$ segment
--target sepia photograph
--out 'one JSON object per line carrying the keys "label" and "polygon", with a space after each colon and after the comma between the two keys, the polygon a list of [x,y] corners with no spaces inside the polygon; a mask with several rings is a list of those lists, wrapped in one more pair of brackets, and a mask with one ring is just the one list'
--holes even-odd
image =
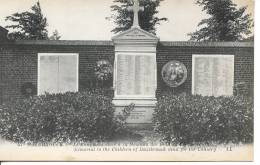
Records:
{"label": "sepia photograph", "polygon": [[0,161],[170,161],[245,162],[254,161],[254,34],[255,0],[80,0],[0,0]]}

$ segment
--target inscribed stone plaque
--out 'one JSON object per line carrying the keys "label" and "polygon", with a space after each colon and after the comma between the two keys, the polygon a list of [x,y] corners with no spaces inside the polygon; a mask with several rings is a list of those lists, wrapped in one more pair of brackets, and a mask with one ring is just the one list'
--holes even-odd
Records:
{"label": "inscribed stone plaque", "polygon": [[142,75],[144,75],[143,70],[141,64],[142,66],[141,56],[137,56],[135,59],[135,70],[136,68],[135,77],[135,94],[138,95],[142,94],[142,91],[141,91],[143,87],[143,84],[139,82],[143,81],[142,80]]}
{"label": "inscribed stone plaque", "polygon": [[53,93],[75,92],[76,92],[78,87],[78,76],[77,78],[78,72],[77,64],[78,60],[76,55],[64,55],[48,54],[44,54],[46,55],[41,54],[40,56],[39,63],[39,84],[38,95],[46,93],[44,92]]}
{"label": "inscribed stone plaque", "polygon": [[124,56],[118,56],[117,59],[117,73],[116,82],[116,86],[117,94],[120,95],[122,93],[123,89],[123,77],[122,77],[124,74],[124,68],[126,67],[123,67],[124,65],[123,66],[124,62]]}
{"label": "inscribed stone plaque", "polygon": [[130,55],[118,55],[117,62],[117,77],[116,84],[117,94],[120,95],[133,95],[134,93],[134,81],[135,77],[134,70],[135,72],[134,60],[134,56]]}
{"label": "inscribed stone plaque", "polygon": [[144,96],[149,95],[154,95],[156,83],[155,80],[155,67],[156,63],[154,61],[153,62],[154,58],[153,56],[145,55],[125,55],[119,54],[117,60],[117,77],[116,84],[117,94],[120,95],[142,95]]}
{"label": "inscribed stone plaque", "polygon": [[153,110],[153,108],[149,107],[134,107],[136,108],[132,111],[131,112],[129,116],[126,121],[128,123],[152,123]]}
{"label": "inscribed stone plaque", "polygon": [[194,81],[194,94],[200,94],[204,96],[208,95],[212,95],[212,69],[211,62],[210,58],[206,57],[196,57],[194,64],[195,65],[193,69],[194,69],[193,71],[194,77],[193,75]]}
{"label": "inscribed stone plaque", "polygon": [[44,94],[45,92],[52,93],[57,93],[58,91],[58,56],[40,56],[39,71],[40,71],[38,76],[40,76],[39,79],[39,85],[38,94]]}
{"label": "inscribed stone plaque", "polygon": [[146,63],[145,70],[146,68],[145,75],[145,83],[146,85],[144,89],[145,90],[144,93],[146,95],[153,95],[155,94],[156,82],[155,83],[156,79],[155,77],[156,67],[155,69],[156,65],[156,62],[155,62],[153,57],[151,56],[145,56],[144,60]]}
{"label": "inscribed stone plaque", "polygon": [[135,60],[134,56],[133,56],[129,55],[131,56],[126,56],[127,66],[127,72],[126,72],[127,74],[125,76],[126,80],[125,82],[127,85],[126,95],[134,95],[135,93],[134,89],[135,85]]}
{"label": "inscribed stone plaque", "polygon": [[78,77],[77,76],[78,72],[77,65],[77,60],[76,56],[66,55],[62,56],[59,56],[59,84],[58,82],[59,87],[59,91],[60,93],[71,92],[76,92],[77,90],[77,81]]}
{"label": "inscribed stone plaque", "polygon": [[193,55],[193,89],[193,93],[196,94],[200,94],[204,96],[212,96],[231,95],[233,94],[233,90],[234,68],[234,57],[231,55]]}

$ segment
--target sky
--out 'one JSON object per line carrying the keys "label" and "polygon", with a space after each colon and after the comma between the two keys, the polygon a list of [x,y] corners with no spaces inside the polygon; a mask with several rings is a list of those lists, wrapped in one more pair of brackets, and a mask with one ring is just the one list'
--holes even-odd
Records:
{"label": "sky", "polygon": [[[109,40],[115,35],[111,31],[115,25],[110,21],[104,19],[112,14],[110,7],[113,3],[113,0],[40,0],[43,13],[46,17],[49,25],[48,30],[50,34],[56,29],[57,29],[61,36],[61,40]],[[201,7],[195,4],[195,0],[164,0],[158,9],[159,11],[158,17],[165,17],[169,19],[169,21],[163,23],[157,27],[157,36],[164,41],[185,41],[189,39],[187,35],[188,33],[193,32],[197,29],[197,25],[202,19],[208,16],[203,12]],[[35,4],[38,0],[0,0],[0,26],[5,26],[11,23],[5,21],[5,17],[17,12],[22,12],[30,10],[30,7]],[[247,13],[254,14],[254,0],[232,0],[239,6],[248,6]]]}

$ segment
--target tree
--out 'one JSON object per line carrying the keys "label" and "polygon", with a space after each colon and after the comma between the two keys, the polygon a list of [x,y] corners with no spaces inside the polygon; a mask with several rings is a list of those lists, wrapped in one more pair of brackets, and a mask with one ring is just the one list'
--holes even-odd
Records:
{"label": "tree", "polygon": [[254,35],[251,36],[243,39],[242,41],[247,42],[254,42]]}
{"label": "tree", "polygon": [[20,13],[14,13],[13,15],[9,16],[6,17],[6,21],[12,21],[14,24],[7,26],[6,27],[6,28],[11,29],[15,30],[7,35],[10,39],[21,40],[28,40],[26,39],[35,40],[44,40],[48,39],[48,30],[46,29],[48,25],[46,17],[43,16],[41,8],[39,1],[35,4],[31,8],[32,11],[28,11]]}
{"label": "tree", "polygon": [[203,6],[203,11],[205,11],[210,17],[201,21],[197,26],[201,28],[193,33],[187,35],[191,36],[190,40],[195,41],[239,41],[244,39],[248,37],[251,33],[251,29],[253,26],[253,21],[250,14],[245,13],[247,7],[236,8],[238,6],[231,1],[233,0],[197,0],[196,4]]}
{"label": "tree", "polygon": [[[157,8],[162,0],[140,0],[140,6],[144,6],[144,11],[140,11],[139,14],[139,23],[141,28],[154,34],[156,33],[156,25],[161,25],[159,24],[163,21],[167,21],[168,19],[164,17],[162,18],[157,17],[156,15],[158,12]],[[128,7],[133,5],[133,2],[129,0],[114,0],[115,5],[111,5],[111,9],[113,13],[111,17],[107,18],[108,19],[112,18],[117,27],[116,27],[111,31],[115,33],[116,33],[124,31],[130,29],[132,25],[133,21],[133,12],[129,11]]]}
{"label": "tree", "polygon": [[56,29],[51,36],[48,38],[51,40],[59,40],[61,37],[58,31]]}

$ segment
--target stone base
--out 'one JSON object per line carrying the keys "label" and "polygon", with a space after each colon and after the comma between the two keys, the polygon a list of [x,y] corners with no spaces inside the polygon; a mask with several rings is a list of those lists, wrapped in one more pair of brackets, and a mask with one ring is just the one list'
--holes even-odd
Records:
{"label": "stone base", "polygon": [[129,123],[126,125],[130,130],[138,131],[139,130],[146,130],[153,131],[154,129],[154,124],[152,123],[138,123],[140,124],[136,123],[131,123],[133,124]]}
{"label": "stone base", "polygon": [[116,114],[121,113],[124,108],[129,105],[133,103],[135,105],[134,108],[134,109],[130,114],[126,121],[129,124],[152,124],[152,119],[154,110],[156,103],[157,103],[156,98],[147,98],[145,99],[115,99],[114,98],[113,103],[115,106],[115,112]]}

